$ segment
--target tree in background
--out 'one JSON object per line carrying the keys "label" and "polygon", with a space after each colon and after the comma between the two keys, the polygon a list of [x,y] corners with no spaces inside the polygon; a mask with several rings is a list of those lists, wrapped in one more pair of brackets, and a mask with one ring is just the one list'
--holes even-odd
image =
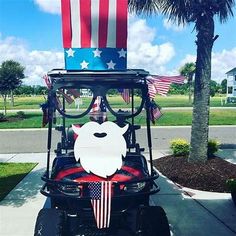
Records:
{"label": "tree in background", "polygon": [[215,25],[214,20],[217,16],[222,24],[227,20],[229,16],[233,16],[233,8],[235,4],[235,0],[209,0],[205,1],[201,0],[184,0],[180,1],[172,0],[141,0],[137,1],[133,0],[129,0],[129,9],[138,14],[146,13],[147,14],[156,13],[160,12],[167,16],[169,20],[175,22],[179,25],[185,25],[191,23],[195,23],[196,37],[197,53],[195,77],[194,88],[193,118],[192,125],[191,134],[190,155],[188,159],[189,162],[200,162],[205,163],[207,159],[209,124],[209,114],[210,92],[211,68],[211,57],[213,45],[218,36],[214,36],[214,29]]}
{"label": "tree in background", "polygon": [[226,94],[227,92],[227,79],[223,79],[225,80],[222,80],[221,85],[221,92],[222,94]]}
{"label": "tree in background", "polygon": [[[3,98],[4,102],[4,113],[6,116],[6,103],[7,95],[11,94],[13,95],[13,91],[19,86],[21,85],[22,81],[22,80],[25,76],[24,75],[24,67],[20,65],[21,64],[17,62],[12,60],[3,61],[0,67],[0,93]],[[13,101],[13,96],[12,97],[12,103]]]}
{"label": "tree in background", "polygon": [[216,81],[212,80],[210,82],[210,96],[213,97],[214,97],[217,92],[218,94],[221,88],[220,86]]}
{"label": "tree in background", "polygon": [[19,86],[19,87],[15,89],[14,94],[17,95],[29,95],[27,96],[36,95],[45,95],[47,92],[47,88],[44,86],[38,85],[34,86],[26,85],[23,85]]}
{"label": "tree in background", "polygon": [[189,102],[190,103],[192,103],[192,90],[193,78],[195,71],[196,68],[195,63],[191,62],[189,63],[185,63],[185,65],[181,67],[179,71],[181,75],[185,76],[186,77],[188,81],[187,80],[188,86]]}

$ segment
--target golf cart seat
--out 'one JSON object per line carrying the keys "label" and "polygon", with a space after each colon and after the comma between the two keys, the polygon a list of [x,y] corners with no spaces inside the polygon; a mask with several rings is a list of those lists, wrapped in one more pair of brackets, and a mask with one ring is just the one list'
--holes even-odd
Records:
{"label": "golf cart seat", "polygon": [[[70,154],[62,155],[55,158],[54,160],[52,174],[52,179],[60,181],[72,180],[78,182],[101,181],[105,179],[96,175],[92,173],[87,173],[83,168],[80,163],[76,161],[72,153]],[[108,178],[110,181],[119,182],[136,180],[144,178],[149,175],[145,157],[141,155],[133,154],[128,154],[123,160],[123,164],[120,170],[117,170],[115,174],[114,174]]]}

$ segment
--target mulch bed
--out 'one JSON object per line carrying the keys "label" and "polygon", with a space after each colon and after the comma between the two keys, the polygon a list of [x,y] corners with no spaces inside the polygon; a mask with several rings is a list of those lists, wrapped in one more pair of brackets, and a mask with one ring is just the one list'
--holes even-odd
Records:
{"label": "mulch bed", "polygon": [[226,185],[226,180],[230,178],[236,178],[236,165],[228,162],[220,158],[216,157],[211,158],[204,164],[193,164],[189,163],[186,157],[165,156],[161,158],[153,161],[154,165],[161,173],[174,182],[178,183],[182,186],[194,189],[206,191],[217,192],[229,192]]}

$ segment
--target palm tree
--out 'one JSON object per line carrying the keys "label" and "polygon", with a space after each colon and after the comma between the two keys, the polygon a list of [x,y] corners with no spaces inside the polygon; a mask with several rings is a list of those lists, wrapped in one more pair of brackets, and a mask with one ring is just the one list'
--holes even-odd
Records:
{"label": "palm tree", "polygon": [[189,103],[192,104],[192,90],[193,76],[195,72],[195,63],[189,62],[191,63],[185,63],[184,66],[181,67],[179,71],[181,75],[185,76],[187,78],[189,93]]}
{"label": "palm tree", "polygon": [[139,1],[129,0],[129,9],[139,14],[146,13],[148,14],[160,12],[167,16],[169,20],[173,21],[180,25],[181,24],[185,25],[191,23],[195,23],[197,52],[194,88],[193,119],[192,123],[191,138],[189,162],[205,162],[207,159],[208,135],[209,131],[209,112],[210,90],[211,68],[211,57],[213,45],[218,36],[214,36],[214,17],[218,17],[221,23],[223,23],[231,16],[233,16],[233,8],[235,4],[235,0],[155,0],[137,0]]}

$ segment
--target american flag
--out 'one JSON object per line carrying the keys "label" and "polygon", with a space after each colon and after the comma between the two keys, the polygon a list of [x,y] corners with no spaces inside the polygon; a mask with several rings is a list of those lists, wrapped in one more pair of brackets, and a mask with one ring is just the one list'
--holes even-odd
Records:
{"label": "american flag", "polygon": [[96,112],[100,111],[100,109],[101,97],[99,96],[97,96],[92,107],[92,111],[90,112]]}
{"label": "american flag", "polygon": [[150,99],[154,99],[157,93],[157,91],[153,83],[149,82],[148,85],[148,89],[149,97]]}
{"label": "american flag", "polygon": [[97,96],[97,97],[93,105],[91,112],[91,118],[92,120],[101,122],[101,123],[107,120],[106,106],[102,97],[101,96]]}
{"label": "american flag", "polygon": [[155,97],[156,94],[159,94],[165,96],[168,92],[172,83],[179,84],[183,84],[185,79],[185,77],[183,76],[163,76],[153,75],[147,77],[148,81],[148,85],[149,95],[151,99]]}
{"label": "american flag", "polygon": [[52,88],[51,87],[51,82],[49,77],[47,76],[49,75],[45,75],[44,74],[43,79],[48,89]]}
{"label": "american flag", "polygon": [[155,121],[160,118],[163,114],[161,112],[161,107],[157,105],[153,99],[151,99],[150,104],[150,119],[154,125],[155,123]]}
{"label": "american flag", "polygon": [[165,96],[166,96],[167,92],[168,93],[171,83],[172,82],[164,81],[160,81],[162,80],[153,82],[153,84],[158,94]]}
{"label": "american flag", "polygon": [[112,182],[110,181],[102,181],[100,182],[90,182],[88,186],[91,199],[92,209],[93,207],[94,216],[97,224],[97,228],[101,229],[104,228],[108,228],[110,223],[111,203],[111,194]]}
{"label": "american flag", "polygon": [[74,100],[71,96],[66,93],[61,89],[57,91],[59,92],[58,93],[62,95],[65,99],[68,104],[72,104],[74,101]]}
{"label": "american flag", "polygon": [[69,89],[67,90],[69,94],[73,95],[74,98],[76,98],[80,97],[80,93],[79,90],[75,89]]}
{"label": "american flag", "polygon": [[63,43],[66,69],[71,70],[77,69],[90,70],[122,70],[126,69],[127,61],[126,53],[127,45],[127,8],[128,0],[61,0],[62,20],[62,25]]}
{"label": "american flag", "polygon": [[180,75],[178,76],[165,76],[153,75],[151,76],[153,81],[160,81],[173,83],[178,84],[183,84],[185,79],[185,77]]}
{"label": "american flag", "polygon": [[129,89],[118,89],[118,90],[120,93],[124,101],[128,104],[130,103],[130,93]]}
{"label": "american flag", "polygon": [[49,106],[48,102],[41,104],[40,106],[43,112],[42,123],[42,127],[45,127],[48,123],[49,122],[48,117],[48,104]]}

